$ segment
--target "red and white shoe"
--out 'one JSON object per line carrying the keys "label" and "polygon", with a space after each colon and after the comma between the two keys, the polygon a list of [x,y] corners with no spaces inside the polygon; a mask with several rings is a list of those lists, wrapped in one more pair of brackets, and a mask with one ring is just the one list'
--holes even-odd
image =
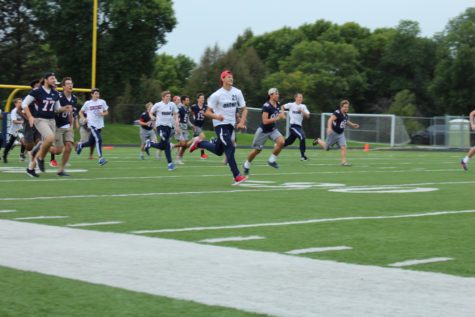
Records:
{"label": "red and white shoe", "polygon": [[193,138],[193,141],[191,145],[190,144],[189,152],[191,153],[197,149],[199,144],[202,140],[198,135],[197,137]]}
{"label": "red and white shoe", "polygon": [[240,184],[246,181],[248,178],[247,176],[239,175],[234,179],[236,181],[231,185],[235,186]]}
{"label": "red and white shoe", "polygon": [[50,167],[57,167],[58,165],[57,161],[55,160],[51,160],[49,163]]}
{"label": "red and white shoe", "polygon": [[203,159],[208,159],[208,155],[206,153],[202,153],[204,154],[201,154],[200,158]]}

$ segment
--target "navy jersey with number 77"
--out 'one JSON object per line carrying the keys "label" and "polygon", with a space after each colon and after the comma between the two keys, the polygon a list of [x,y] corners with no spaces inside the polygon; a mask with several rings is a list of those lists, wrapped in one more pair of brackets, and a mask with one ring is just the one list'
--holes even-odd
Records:
{"label": "navy jersey with number 77", "polygon": [[43,87],[39,87],[31,91],[31,92],[28,94],[34,98],[34,105],[32,113],[32,116],[36,118],[53,119],[55,118],[55,105],[59,100],[60,97],[58,91],[51,89],[49,93],[45,91]]}

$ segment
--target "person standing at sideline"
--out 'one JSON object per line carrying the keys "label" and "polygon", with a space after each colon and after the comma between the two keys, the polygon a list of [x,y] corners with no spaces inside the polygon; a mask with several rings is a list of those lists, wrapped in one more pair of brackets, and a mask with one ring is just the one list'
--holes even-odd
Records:
{"label": "person standing at sideline", "polygon": [[350,121],[348,115],[350,103],[347,99],[340,102],[340,109],[336,109],[330,117],[327,122],[327,138],[326,142],[319,138],[314,139],[313,144],[314,146],[318,143],[321,147],[327,151],[330,150],[330,147],[337,143],[340,148],[341,152],[341,166],[352,166],[347,160],[347,146],[346,139],[344,134],[344,130],[347,124],[353,128],[359,128],[359,125]]}
{"label": "person standing at sideline", "polygon": [[[472,147],[471,147],[466,156],[461,160],[461,164],[462,168],[466,171],[468,170],[468,163],[475,153],[475,146],[474,146]],[[470,122],[470,126],[472,131],[475,131],[475,110],[474,110],[469,114]]]}
{"label": "person standing at sideline", "polygon": [[284,146],[285,147],[292,144],[298,138],[300,141],[300,145],[301,161],[307,161],[308,159],[305,154],[306,149],[305,138],[305,134],[302,128],[302,124],[303,118],[309,119],[310,113],[307,108],[305,104],[303,104],[303,95],[300,93],[296,93],[294,97],[295,97],[295,103],[288,103],[283,106],[283,108],[289,110],[290,123],[289,136],[285,141]]}
{"label": "person standing at sideline", "polygon": [[281,151],[284,146],[285,140],[284,138],[277,128],[276,122],[281,119],[285,119],[285,113],[281,108],[279,101],[279,93],[276,87],[268,90],[268,101],[263,105],[262,110],[261,123],[255,133],[252,145],[253,150],[248,155],[247,159],[243,165],[244,173],[247,175],[250,169],[251,163],[262,150],[267,140],[270,139],[274,141],[274,148],[267,162],[269,166],[277,169],[279,166],[276,160]]}
{"label": "person standing at sideline", "polygon": [[91,91],[91,99],[86,102],[82,107],[79,113],[81,119],[84,124],[87,124],[91,131],[91,134],[88,141],[83,143],[80,142],[77,144],[76,151],[79,156],[83,148],[94,144],[99,157],[98,164],[102,166],[106,164],[107,160],[103,157],[102,148],[102,140],[101,131],[104,127],[104,117],[109,114],[108,109],[109,108],[105,100],[100,99],[100,90],[97,88],[93,88]]}
{"label": "person standing at sideline", "polygon": [[242,113],[241,118],[236,128],[240,129],[245,127],[248,112],[242,92],[237,88],[233,86],[234,80],[233,73],[228,70],[224,70],[220,76],[222,87],[215,92],[208,98],[207,108],[205,116],[213,119],[213,124],[217,138],[216,142],[212,143],[207,141],[203,141],[200,136],[195,137],[189,149],[190,153],[199,148],[205,149],[219,156],[225,153],[226,157],[234,179],[233,185],[237,185],[247,180],[247,176],[241,175],[235,159],[235,146],[232,140],[232,135],[236,121],[236,108],[242,109]]}

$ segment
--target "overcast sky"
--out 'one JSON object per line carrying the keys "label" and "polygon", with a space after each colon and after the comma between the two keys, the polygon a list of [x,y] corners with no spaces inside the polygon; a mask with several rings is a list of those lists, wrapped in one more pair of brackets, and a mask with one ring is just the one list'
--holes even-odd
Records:
{"label": "overcast sky", "polygon": [[173,55],[184,54],[198,62],[206,47],[211,46],[217,43],[221,49],[227,50],[235,40],[246,28],[250,28],[256,36],[287,26],[295,28],[305,23],[311,23],[319,19],[324,19],[339,24],[347,22],[355,22],[372,30],[382,27],[396,27],[400,20],[411,20],[419,22],[422,35],[430,37],[443,30],[449,20],[455,17],[470,7],[475,7],[475,0],[325,0],[236,0],[232,1],[218,0],[174,0],[173,5],[178,23],[174,30],[167,35],[167,44],[159,49],[159,53],[164,52]]}

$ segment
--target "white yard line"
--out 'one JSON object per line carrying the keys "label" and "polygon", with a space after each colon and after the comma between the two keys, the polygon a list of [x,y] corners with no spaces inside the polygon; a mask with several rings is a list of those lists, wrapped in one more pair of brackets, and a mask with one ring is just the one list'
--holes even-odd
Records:
{"label": "white yard line", "polygon": [[11,213],[16,212],[16,210],[0,210],[0,213]]}
{"label": "white yard line", "polygon": [[153,196],[188,195],[201,195],[206,194],[229,193],[256,192],[281,191],[295,190],[299,190],[299,188],[279,188],[275,189],[254,189],[226,190],[204,191],[182,192],[165,192],[143,193],[134,193],[112,194],[99,194],[77,195],[53,196],[24,197],[4,197],[0,198],[0,201],[18,201],[41,200],[62,199],[85,198],[96,198],[113,197],[118,198],[144,196]]}
{"label": "white yard line", "polygon": [[404,218],[423,217],[470,213],[475,213],[475,210],[460,210],[458,211],[438,211],[421,213],[387,216],[365,216],[351,217],[329,218],[313,219],[297,221],[277,222],[233,225],[221,226],[199,227],[178,228],[168,229],[144,230],[138,230],[129,232],[135,234],[162,233],[175,232],[198,231],[212,230],[235,229],[261,227],[283,226],[309,224],[314,223],[333,222],[342,221],[365,220],[395,219]]}
{"label": "white yard line", "polygon": [[69,218],[69,216],[33,216],[31,217],[24,217],[14,218],[14,220],[28,220],[45,219],[58,219]]}
{"label": "white yard line", "polygon": [[[244,189],[233,189],[227,190],[205,191],[181,192],[167,192],[145,193],[133,193],[111,194],[95,194],[75,195],[53,196],[23,197],[0,197],[0,201],[19,201],[38,200],[61,199],[86,198],[122,197],[147,196],[178,195],[196,195],[205,194],[228,193],[255,192],[278,191],[286,190],[323,189],[327,190],[329,188],[323,187],[297,188],[282,187],[284,188],[251,189],[250,190]],[[411,186],[440,185],[452,185],[475,184],[475,181],[459,181],[457,182],[430,182],[424,183],[402,184],[390,184],[366,186],[352,186],[347,188],[359,188],[378,187]],[[203,177],[220,176],[218,175],[200,175]],[[249,184],[257,184],[257,181],[250,180]],[[140,179],[141,177],[134,178],[130,176],[130,179]],[[120,179],[129,179],[129,177],[125,178],[117,178]],[[114,179],[112,178],[101,178],[104,179]],[[146,178],[155,178],[153,177],[143,177]],[[312,174],[311,172],[306,174]]]}
{"label": "white yard line", "polygon": [[332,247],[318,247],[302,249],[298,249],[285,252],[288,254],[297,255],[301,254],[314,253],[332,251],[348,250],[352,249],[352,247],[344,246],[336,246]]}
{"label": "white yard line", "polygon": [[213,243],[228,242],[239,241],[258,240],[265,239],[265,237],[259,236],[244,236],[246,237],[240,236],[236,236],[238,237],[230,237],[218,238],[214,238],[206,239],[198,241],[198,242],[207,243]]}
{"label": "white yard line", "polygon": [[[65,178],[35,179],[31,179],[27,178],[23,179],[7,180],[0,180],[0,183],[34,182],[65,182],[88,181],[113,180],[133,180],[152,179],[175,178],[185,178],[189,179],[191,177],[225,177],[230,178],[229,172],[224,174],[193,175],[188,174],[186,175],[168,175],[152,176],[110,177],[88,178]],[[276,177],[274,176],[297,175],[332,175],[343,174],[347,175],[352,174],[385,173],[399,173],[438,172],[461,171],[461,169],[451,169],[429,170],[414,169],[392,170],[351,170],[344,168],[340,171],[309,172],[311,171],[302,172],[274,173],[275,172],[263,173],[252,173],[250,177],[269,176]],[[468,181],[464,183],[475,183],[472,181]],[[133,169],[141,169],[135,167]],[[126,169],[130,170],[130,168],[122,168]],[[149,167],[143,169],[150,169]]]}
{"label": "white yard line", "polygon": [[361,316],[369,317],[392,316],[444,317],[449,316],[472,317],[475,310],[475,278],[460,277],[437,273],[416,271],[324,261],[269,252],[252,251],[172,240],[42,225],[37,224],[0,220],[0,266],[114,287],[145,293],[196,302],[208,305],[217,305],[252,312],[276,316],[297,317],[329,316],[336,317]]}
{"label": "white yard line", "polygon": [[400,262],[393,263],[388,265],[388,266],[397,267],[402,267],[415,265],[422,264],[432,263],[448,261],[453,260],[453,258],[447,257],[437,257],[435,258],[424,259],[416,260],[408,260]]}
{"label": "white yard line", "polygon": [[105,222],[87,223],[67,224],[68,227],[80,227],[97,226],[108,225],[121,224],[124,222],[120,221],[107,221],[109,222]]}

